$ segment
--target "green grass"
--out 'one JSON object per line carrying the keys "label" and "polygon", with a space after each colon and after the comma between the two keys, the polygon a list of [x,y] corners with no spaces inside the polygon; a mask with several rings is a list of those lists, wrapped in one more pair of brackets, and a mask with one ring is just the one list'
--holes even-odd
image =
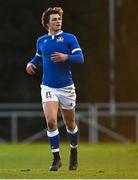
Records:
{"label": "green grass", "polygon": [[121,179],[134,178],[138,178],[138,144],[100,144],[94,145],[90,144],[80,143],[78,151],[79,151],[79,169],[75,172],[71,172],[68,170],[69,152],[69,144],[61,144],[60,148],[61,150],[62,161],[63,165],[58,172],[49,172],[48,169],[51,162],[52,158],[48,144],[16,144],[12,145],[0,144],[0,178],[3,179],[9,178],[12,179],[20,178],[30,179],[34,178],[35,179],[60,179],[60,178],[64,179],[68,178],[69,179],[99,179],[103,178],[105,179],[112,178]]}

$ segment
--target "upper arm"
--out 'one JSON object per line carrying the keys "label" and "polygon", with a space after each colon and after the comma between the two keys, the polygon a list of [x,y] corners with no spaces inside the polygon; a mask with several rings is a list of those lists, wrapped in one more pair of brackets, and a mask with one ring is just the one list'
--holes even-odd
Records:
{"label": "upper arm", "polygon": [[78,51],[82,51],[80,47],[79,43],[77,39],[73,34],[70,38],[70,44],[71,54],[73,54]]}

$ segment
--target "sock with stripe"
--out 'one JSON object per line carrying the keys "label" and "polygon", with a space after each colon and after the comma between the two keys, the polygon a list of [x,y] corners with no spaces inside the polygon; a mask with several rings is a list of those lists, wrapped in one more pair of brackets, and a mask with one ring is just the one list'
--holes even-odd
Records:
{"label": "sock with stripe", "polygon": [[75,130],[70,131],[72,130],[67,129],[68,136],[71,148],[76,148],[78,144],[78,127],[77,126],[73,129]]}
{"label": "sock with stripe", "polygon": [[57,129],[53,131],[48,131],[47,129],[47,134],[51,149],[51,151],[52,151],[54,156],[57,157],[58,157],[59,151],[59,144],[60,140],[59,133],[58,129]]}

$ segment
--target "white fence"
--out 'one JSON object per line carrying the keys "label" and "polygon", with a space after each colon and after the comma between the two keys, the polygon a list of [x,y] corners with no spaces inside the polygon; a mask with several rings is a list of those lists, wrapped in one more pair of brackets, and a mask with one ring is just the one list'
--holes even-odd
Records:
{"label": "white fence", "polygon": [[[83,129],[83,125],[81,124],[85,124],[88,128],[88,141],[94,143],[96,143],[100,142],[99,137],[99,132],[101,132],[106,135],[117,141],[125,143],[134,142],[138,142],[138,103],[118,103],[114,104],[106,103],[79,103],[76,108],[76,117],[78,125],[80,129]],[[0,133],[0,143],[4,143],[8,142],[17,143],[18,141],[18,124],[20,120],[21,122],[21,118],[32,118],[36,117],[41,118],[39,117],[44,118],[44,116],[42,110],[41,104],[37,103],[3,103],[5,104],[0,104],[0,123],[2,123],[8,119],[10,119],[10,136],[11,134],[10,139],[9,141],[5,140]],[[134,139],[132,140],[119,133],[115,131],[115,127],[118,119],[122,117],[127,118],[131,117],[130,121],[133,121],[134,125],[132,131],[133,129],[134,135]],[[35,141],[40,139],[46,134],[45,132],[45,128],[41,130],[41,131],[31,135],[23,140],[23,142],[28,143],[35,142]],[[110,125],[110,128],[105,126],[101,123],[103,121],[99,119],[104,117],[104,121],[108,120]],[[58,124],[59,128],[63,126],[63,124],[61,119]],[[60,115],[59,114],[59,118],[60,120]],[[81,136],[81,132],[80,130],[80,134]]]}

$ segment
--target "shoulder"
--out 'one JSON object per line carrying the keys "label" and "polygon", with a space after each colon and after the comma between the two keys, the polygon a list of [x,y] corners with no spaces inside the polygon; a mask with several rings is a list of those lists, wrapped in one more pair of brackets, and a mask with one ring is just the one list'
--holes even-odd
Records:
{"label": "shoulder", "polygon": [[37,40],[38,44],[39,43],[48,37],[48,35],[46,34],[42,36],[40,36]]}
{"label": "shoulder", "polygon": [[75,35],[71,33],[64,32],[63,35],[63,36],[69,40],[69,41],[73,41],[77,39]]}
{"label": "shoulder", "polygon": [[72,38],[76,37],[74,34],[65,32],[64,31],[63,35],[68,37]]}

